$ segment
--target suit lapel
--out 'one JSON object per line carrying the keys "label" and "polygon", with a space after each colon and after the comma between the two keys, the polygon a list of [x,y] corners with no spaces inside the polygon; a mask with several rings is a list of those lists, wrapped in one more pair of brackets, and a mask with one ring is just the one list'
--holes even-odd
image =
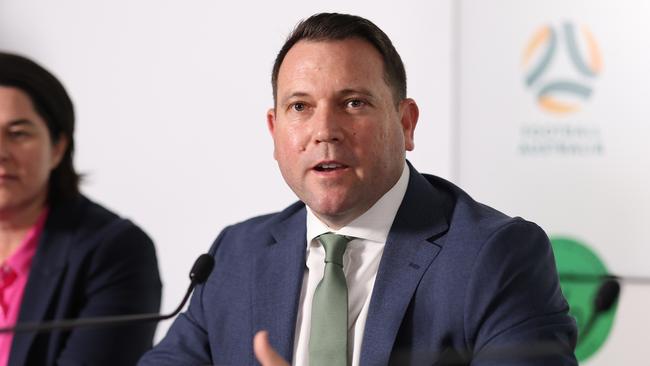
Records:
{"label": "suit lapel", "polygon": [[[25,288],[18,318],[19,323],[41,322],[46,320],[47,311],[55,296],[65,271],[67,254],[72,240],[70,230],[60,230],[74,220],[71,213],[64,209],[53,208],[50,212],[44,229],[39,240],[39,244],[33,259],[28,279]],[[18,333],[14,335],[10,356],[10,364],[25,364],[27,355],[36,335],[33,331],[26,333]],[[76,206],[79,202],[75,202],[72,206]]]}
{"label": "suit lapel", "polygon": [[383,365],[388,364],[395,339],[409,304],[421,278],[438,254],[441,248],[435,240],[447,230],[448,224],[444,214],[445,202],[443,196],[432,187],[423,176],[416,172],[410,165],[410,176],[407,191],[391,228],[380,264],[373,290],[364,332],[360,364],[365,365]]}
{"label": "suit lapel", "polygon": [[253,273],[253,295],[254,331],[265,329],[269,331],[270,342],[283,357],[290,361],[293,355],[294,332],[305,265],[306,237],[306,211],[303,207],[273,228],[271,239],[256,256]]}

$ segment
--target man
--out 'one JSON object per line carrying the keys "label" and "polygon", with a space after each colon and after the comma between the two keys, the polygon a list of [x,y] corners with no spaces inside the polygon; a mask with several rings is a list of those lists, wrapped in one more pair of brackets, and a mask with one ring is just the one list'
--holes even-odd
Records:
{"label": "man", "polygon": [[413,149],[418,108],[414,100],[406,97],[406,78],[402,61],[386,35],[372,23],[360,17],[338,14],[317,14],[297,25],[277,57],[272,78],[275,105],[267,114],[269,129],[274,141],[274,156],[287,183],[301,200],[279,213],[255,218],[224,229],[210,251],[216,259],[215,270],[205,284],[197,289],[187,312],[179,316],[162,342],[140,362],[144,364],[284,364],[282,358],[297,365],[418,365],[452,362],[492,365],[574,365],[575,326],[560,289],[550,246],[544,232],[533,223],[509,217],[476,202],[454,185],[441,179],[418,173],[405,159],[405,151]]}

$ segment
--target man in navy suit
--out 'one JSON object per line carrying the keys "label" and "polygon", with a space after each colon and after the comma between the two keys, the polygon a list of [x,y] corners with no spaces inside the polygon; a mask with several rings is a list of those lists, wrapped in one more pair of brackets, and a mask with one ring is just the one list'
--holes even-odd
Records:
{"label": "man in navy suit", "polygon": [[[415,100],[406,97],[406,77],[402,62],[388,37],[367,19],[343,14],[317,14],[299,24],[278,54],[272,76],[275,106],[268,113],[268,127],[275,143],[274,155],[284,179],[301,200],[276,214],[257,217],[224,229],[210,250],[217,263],[208,281],[197,288],[187,312],[180,314],[161,343],[141,360],[142,365],[214,364],[219,365],[258,364],[336,364],[314,356],[311,338],[324,339],[311,328],[318,322],[319,332],[330,332],[315,310],[331,298],[313,299],[335,262],[347,286],[347,334],[337,334],[345,347],[318,344],[340,364],[379,365],[471,364],[476,365],[577,365],[573,352],[577,330],[559,286],[553,256],[547,237],[537,225],[519,218],[512,218],[473,200],[455,185],[437,177],[420,174],[405,158],[405,151],[414,149],[414,132],[419,114]],[[321,238],[328,233],[339,234],[347,243],[341,264],[332,258]],[[335,315],[324,323],[340,321]]]}

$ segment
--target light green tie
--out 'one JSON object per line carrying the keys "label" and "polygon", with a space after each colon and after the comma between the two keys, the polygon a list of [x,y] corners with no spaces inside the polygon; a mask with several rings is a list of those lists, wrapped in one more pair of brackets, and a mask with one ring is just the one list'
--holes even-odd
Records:
{"label": "light green tie", "polygon": [[343,270],[343,255],[350,238],[332,233],[326,233],[317,238],[324,248],[326,253],[324,275],[316,289],[313,297],[309,351],[309,358],[310,366],[347,366],[348,301],[347,286]]}

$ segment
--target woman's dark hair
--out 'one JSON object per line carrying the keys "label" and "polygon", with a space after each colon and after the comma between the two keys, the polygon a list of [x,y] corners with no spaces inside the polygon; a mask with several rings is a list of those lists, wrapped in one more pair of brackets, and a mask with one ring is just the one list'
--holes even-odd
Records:
{"label": "woman's dark hair", "polygon": [[387,35],[371,21],[354,15],[331,13],[318,13],[305,20],[301,21],[291,33],[276,57],[272,73],[272,82],[274,103],[277,97],[277,81],[280,67],[286,55],[293,46],[301,40],[314,41],[332,41],[359,38],[368,42],[381,54],[384,66],[384,77],[387,84],[392,90],[393,97],[396,105],[406,97],[406,75],[404,66],[400,56]]}
{"label": "woman's dark hair", "polygon": [[56,144],[63,136],[67,141],[67,147],[59,164],[51,173],[48,184],[48,200],[51,204],[73,198],[79,195],[79,183],[80,177],[73,167],[74,137],[74,128],[75,120],[73,103],[62,84],[48,71],[33,61],[21,56],[0,51],[0,86],[18,88],[29,96],[36,111],[46,122],[52,143]]}

